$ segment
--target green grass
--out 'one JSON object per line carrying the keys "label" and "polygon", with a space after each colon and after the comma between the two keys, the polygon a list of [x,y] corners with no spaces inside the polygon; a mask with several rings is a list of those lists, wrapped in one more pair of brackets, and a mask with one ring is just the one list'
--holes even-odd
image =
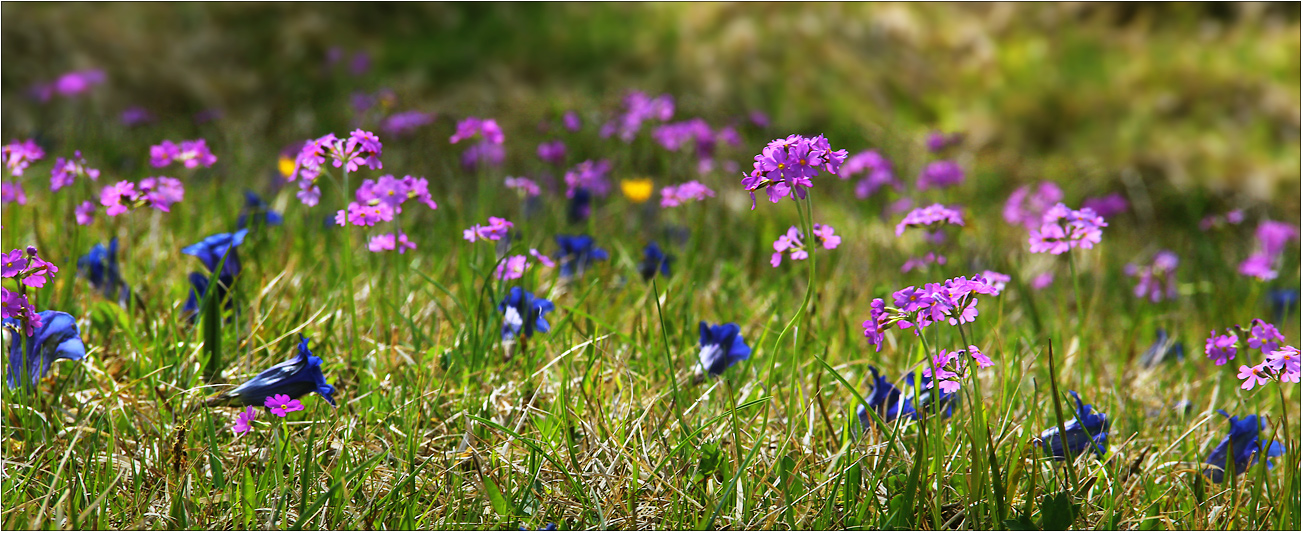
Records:
{"label": "green grass", "polygon": [[[728,6],[656,7],[638,19],[618,10],[455,12],[489,20],[431,35],[407,53],[420,58],[447,53],[429,72],[450,78],[449,101],[428,81],[398,81],[402,96],[441,111],[440,121],[408,139],[384,138],[384,172],[427,176],[439,210],[409,203],[400,220],[419,248],[400,257],[366,252],[364,231],[321,225],[343,202],[338,183],[324,182],[321,206],[301,206],[291,186],[266,196],[287,223],[253,232],[239,251],[244,268],[233,292],[239,313],[189,326],[180,311],[189,290],[184,274],[204,267],[179,248],[235,226],[243,186],[272,191],[276,152],[289,140],[348,130],[349,80],[288,71],[228,120],[196,127],[181,112],[187,103],[161,101],[173,113],[146,130],[125,130],[101,99],[6,111],[4,138],[44,135],[48,157],[27,170],[27,206],[4,205],[4,249],[36,244],[62,271],[34,296],[38,307],[76,315],[89,353],[83,362],[60,361],[34,391],[5,391],[0,524],[6,528],[191,529],[498,529],[559,524],[562,529],[1058,529],[1296,529],[1300,526],[1299,399],[1296,384],[1242,391],[1231,365],[1215,368],[1199,350],[1208,331],[1271,316],[1267,289],[1299,286],[1295,243],[1278,279],[1265,284],[1236,274],[1258,219],[1298,219],[1293,196],[1251,205],[1248,223],[1204,234],[1195,224],[1223,205],[1213,192],[1152,179],[1122,180],[1136,210],[1110,220],[1101,245],[1060,258],[1027,253],[1026,232],[1001,219],[1002,203],[1015,186],[1045,178],[1061,182],[1072,207],[1147,154],[1129,154],[1121,144],[1149,142],[1186,155],[1221,114],[1201,108],[1173,135],[1164,121],[1139,112],[1117,114],[1122,125],[1095,120],[1069,87],[1123,78],[1126,49],[1146,49],[1150,81],[1199,65],[1200,46],[1165,63],[1162,48],[1187,34],[1164,26],[1147,35],[1151,46],[1099,44],[1100,24],[1083,24],[1046,51],[1022,25],[1000,34],[1003,79],[964,71],[987,111],[1021,126],[958,149],[969,178],[957,188],[910,193],[918,203],[963,203],[966,225],[941,247],[949,263],[902,275],[901,263],[930,249],[914,232],[898,239],[883,209],[896,193],[854,201],[851,182],[821,177],[812,192],[808,222],[793,201],[751,207],[735,176],[717,173],[701,178],[718,196],[669,210],[631,203],[617,192],[619,179],[649,175],[659,187],[697,178],[693,159],[659,149],[644,133],[631,145],[598,138],[595,127],[623,92],[608,73],[647,64],[645,47],[671,34],[645,33],[627,43],[618,33],[642,23],[662,28],[684,11],[728,14]],[[744,164],[774,136],[825,131],[836,148],[882,148],[907,183],[928,159],[918,139],[931,122],[982,133],[985,122],[953,110],[966,93],[899,67],[911,63],[894,54],[871,66],[892,81],[888,105],[824,93],[828,85],[795,83],[776,96],[758,87],[726,106],[670,72],[641,78],[650,87],[683,85],[677,120],[700,114],[716,125],[765,102],[783,101],[772,129],[741,128],[746,142],[719,155]],[[987,269],[1014,276],[1004,295],[982,298],[979,320],[963,329],[933,325],[924,339],[929,350],[979,345],[997,364],[966,379],[952,419],[859,424],[855,408],[869,393],[869,364],[893,380],[928,363],[922,342],[895,329],[878,353],[861,336],[871,300],[898,289]],[[340,406],[304,396],[305,409],[237,438],[231,430],[237,409],[205,406],[204,399],[292,355],[300,333],[309,336]],[[532,155],[538,142],[555,136],[566,140],[571,165],[588,158],[610,158],[616,190],[584,224],[567,224],[562,195],[545,192],[540,213],[526,218],[520,199],[500,186],[503,176],[553,173]],[[553,252],[557,233],[591,233],[611,257],[571,283],[537,266],[517,283],[491,279],[498,258],[491,244],[465,242],[460,231],[494,214],[517,223],[510,253]],[[1218,408],[1235,415],[1260,414],[1291,453],[1219,486],[1201,480],[1201,462],[1227,431]],[[186,199],[167,214],[144,210],[78,227],[70,222],[73,206],[110,180],[139,178],[171,171],[187,185]],[[1065,465],[1046,460],[1034,439],[1072,414],[1071,389],[1113,421],[1108,453]],[[467,173],[446,141],[456,119],[470,114],[503,119],[508,141],[504,170]],[[121,239],[124,274],[143,304],[124,311],[74,275],[76,258],[115,234]],[[556,303],[551,330],[509,350],[500,341],[497,302],[516,283]],[[697,322],[738,322],[753,357],[696,385]],[[1134,298],[1122,267],[1164,247],[1180,254],[1180,299],[1158,304]],[[844,239],[840,248],[771,268],[772,241],[789,225],[831,224]],[[143,160],[150,143],[206,137],[220,160],[212,169],[156,171]],[[461,72],[476,49],[511,66],[514,76],[546,78],[519,98]],[[43,185],[52,160],[79,148],[106,176],[52,195]],[[1217,164],[1298,169],[1298,151],[1271,141]],[[1186,344],[1186,359],[1146,371],[1137,361],[1161,326]],[[671,276],[643,282],[636,265],[650,239],[677,257]],[[540,135],[533,126],[569,107],[586,113],[583,132]],[[266,73],[291,54],[265,29],[235,50],[279,49],[257,67]],[[1074,57],[1062,74],[1042,79],[1027,53]],[[373,81],[404,70],[404,49],[382,47]],[[513,35],[523,20],[542,25],[581,21],[586,31]],[[1127,86],[1100,82],[1104,105],[1127,101]],[[1297,56],[1258,59],[1297,79]],[[1217,61],[1220,84],[1255,67]],[[1278,324],[1291,345],[1300,342],[1297,311]],[[761,27],[782,29],[784,11],[755,11]],[[6,110],[24,79],[5,67]],[[1051,287],[1033,292],[1030,279],[1048,269],[1057,274]],[[211,8],[233,21],[272,13]],[[1237,29],[1224,38],[1248,49],[1257,42]],[[1064,116],[1063,138],[1040,138]],[[383,173],[363,169],[349,178],[353,185]],[[283,102],[296,98],[305,108],[303,121]],[[679,28],[683,39],[707,32],[705,26]],[[690,230],[686,243],[671,239],[672,226]],[[1271,124],[1242,125],[1270,138]],[[718,53],[735,58],[722,31]],[[1183,399],[1193,404],[1188,415],[1170,408]],[[1119,128],[1135,136],[1115,141],[1107,134]],[[548,73],[579,79],[562,87]],[[545,44],[567,52],[549,61]],[[399,24],[396,34],[423,33]]]}

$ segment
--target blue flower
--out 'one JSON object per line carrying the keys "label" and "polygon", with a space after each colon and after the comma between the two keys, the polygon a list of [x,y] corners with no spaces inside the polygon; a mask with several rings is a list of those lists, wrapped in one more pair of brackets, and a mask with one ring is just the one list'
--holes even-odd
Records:
{"label": "blue flower", "polygon": [[560,263],[561,277],[582,276],[583,272],[589,268],[594,261],[609,259],[606,251],[596,247],[594,239],[588,235],[558,235],[555,240],[560,248],[557,258]]}
{"label": "blue flower", "polygon": [[1287,314],[1291,313],[1298,309],[1300,297],[1300,288],[1287,288],[1285,289],[1274,289],[1269,292],[1268,296],[1273,310],[1274,322],[1279,323],[1283,322]]}
{"label": "blue flower", "polygon": [[740,327],[735,323],[728,323],[720,325],[709,326],[704,320],[699,323],[700,335],[700,341],[699,364],[701,369],[711,376],[718,376],[735,363],[749,358],[753,350],[745,342],[740,333]]}
{"label": "blue flower", "polygon": [[[1096,411],[1092,412],[1092,405],[1083,403],[1076,391],[1069,391],[1076,401],[1077,405],[1076,417],[1065,422],[1064,427],[1067,433],[1068,453],[1074,457],[1089,447],[1098,455],[1102,456],[1108,447],[1108,435],[1110,423],[1106,414]],[[1045,453],[1055,460],[1064,459],[1063,442],[1059,435],[1059,428],[1055,426],[1043,431],[1040,436]]]}
{"label": "blue flower", "polygon": [[246,228],[248,224],[272,226],[279,226],[284,222],[281,214],[271,210],[269,205],[262,200],[254,191],[244,189],[245,204],[237,220],[237,228],[242,229]]}
{"label": "blue flower", "polygon": [[[1260,430],[1265,427],[1265,422],[1259,420],[1258,416],[1252,414],[1240,419],[1229,415],[1224,409],[1217,412],[1229,418],[1230,432],[1214,449],[1206,461],[1208,467],[1203,472],[1215,483],[1222,483],[1224,478],[1224,470],[1227,466],[1228,452],[1234,452],[1234,475],[1239,475],[1258,462],[1258,453],[1261,447],[1259,436]],[[1273,441],[1268,447],[1266,457],[1275,457],[1283,454],[1284,450],[1280,442]],[[1267,468],[1271,469],[1275,465],[1267,459]]]}
{"label": "blue flower", "polygon": [[1140,356],[1140,364],[1145,368],[1152,368],[1164,362],[1171,361],[1184,361],[1184,348],[1183,343],[1169,337],[1166,331],[1160,327],[1157,331],[1155,342]]}
{"label": "blue flower", "polygon": [[93,288],[97,289],[107,298],[117,301],[121,306],[126,307],[130,299],[130,288],[122,279],[117,258],[118,240],[115,236],[110,242],[107,248],[102,244],[96,244],[88,254],[78,259],[77,264],[78,269],[82,276],[88,279]]}
{"label": "blue flower", "polygon": [[903,415],[909,416],[913,415],[913,408],[907,403],[901,401],[902,392],[884,376],[881,376],[875,367],[869,365],[874,381],[869,397],[865,400],[869,403],[858,405],[857,412],[860,423],[865,430],[869,428],[872,422],[868,413],[869,409],[875,410],[887,423],[893,421]]}
{"label": "blue flower", "polygon": [[591,212],[591,194],[586,188],[577,187],[569,201],[567,209],[567,216],[570,223],[578,223],[587,219]]}
{"label": "blue flower", "polygon": [[225,254],[227,260],[221,265],[220,278],[233,278],[239,274],[240,266],[236,247],[242,243],[249,230],[241,229],[234,233],[220,233],[207,237],[200,242],[183,248],[182,253],[199,258],[211,272],[218,272],[218,266]]}
{"label": "blue flower", "polygon": [[221,394],[209,400],[208,405],[216,405],[232,401],[247,406],[263,406],[266,398],[275,395],[287,395],[294,399],[314,392],[320,395],[333,406],[337,406],[333,396],[335,388],[327,383],[321,368],[322,360],[312,354],[308,346],[309,339],[301,335],[297,354],[293,358],[270,367],[234,389]]}
{"label": "blue flower", "polygon": [[644,258],[639,268],[644,280],[649,280],[655,276],[657,270],[659,269],[663,276],[670,276],[670,266],[674,259],[673,257],[665,255],[656,242],[651,242],[644,248]]}
{"label": "blue flower", "polygon": [[5,331],[9,332],[9,363],[6,383],[10,389],[18,388],[21,373],[26,372],[30,380],[27,386],[34,386],[48,370],[55,359],[81,360],[87,351],[80,337],[79,329],[73,317],[67,313],[47,310],[39,313],[42,325],[34,331],[34,335],[26,339],[26,358],[21,347],[20,336],[21,326],[18,320],[6,317],[3,321]]}
{"label": "blue flower", "polygon": [[549,331],[550,327],[543,314],[555,310],[553,303],[543,298],[537,298],[531,293],[517,286],[510,289],[510,294],[498,305],[498,310],[504,314],[504,318],[502,330],[502,340],[509,340],[519,336],[527,338],[532,336],[535,331],[545,333]]}
{"label": "blue flower", "polygon": [[[187,316],[190,322],[194,324],[202,310],[199,306],[211,285],[210,277],[198,272],[191,272],[188,277],[191,287],[188,298],[183,308],[182,313]],[[216,287],[216,293],[212,296],[220,301],[225,300],[225,307],[228,311],[233,308],[234,300],[226,298],[234,279],[219,277]]]}

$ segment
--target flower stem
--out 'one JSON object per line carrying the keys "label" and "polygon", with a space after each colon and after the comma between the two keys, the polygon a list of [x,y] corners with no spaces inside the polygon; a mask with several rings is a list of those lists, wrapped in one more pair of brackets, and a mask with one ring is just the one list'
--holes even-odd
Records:
{"label": "flower stem", "polygon": [[347,279],[348,287],[347,297],[349,308],[349,333],[348,352],[351,357],[355,352],[357,337],[356,312],[353,258],[352,257],[353,243],[352,234],[349,228],[350,223],[348,207],[350,190],[349,174],[346,165],[343,170],[343,188],[341,192],[344,199],[344,230],[346,244],[342,254],[344,263],[344,275]]}

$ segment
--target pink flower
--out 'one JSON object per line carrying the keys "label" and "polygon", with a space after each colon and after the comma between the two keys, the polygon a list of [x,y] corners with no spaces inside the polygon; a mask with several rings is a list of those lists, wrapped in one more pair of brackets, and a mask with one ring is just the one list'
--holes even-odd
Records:
{"label": "pink flower", "polygon": [[1007,200],[1003,212],[1003,216],[1006,221],[1012,224],[1021,224],[1029,230],[1035,230],[1040,223],[1045,212],[1054,205],[1062,200],[1063,194],[1061,189],[1052,182],[1044,181],[1038,185],[1035,194],[1029,198],[1030,186],[1025,185],[1015,190]]}
{"label": "pink flower", "polygon": [[507,177],[505,180],[505,187],[515,189],[521,192],[526,196],[531,197],[537,196],[541,193],[539,186],[533,181],[524,177]]}
{"label": "pink flower", "polygon": [[80,151],[76,151],[74,157],[70,159],[57,158],[55,165],[51,170],[51,190],[56,191],[73,183],[78,176],[85,176],[95,181],[101,172],[97,169],[89,168],[85,160],[81,155]]}
{"label": "pink flower", "polygon": [[82,225],[88,225],[93,222],[95,209],[95,204],[91,201],[84,201],[75,208],[75,216],[77,224]]}
{"label": "pink flower", "polygon": [[153,207],[161,211],[168,212],[170,206],[183,200],[184,196],[184,188],[179,180],[168,177],[150,177],[140,180],[140,192]]}
{"label": "pink flower", "polygon": [[513,226],[513,224],[505,219],[496,217],[489,216],[489,225],[485,226],[477,225],[463,231],[464,238],[468,241],[473,242],[477,240],[489,240],[496,241],[501,239],[507,235]]}
{"label": "pink flower", "polygon": [[257,418],[257,410],[252,406],[248,406],[245,411],[240,413],[237,417],[237,421],[232,428],[234,432],[242,436],[252,431],[253,427],[252,423]]}
{"label": "pink flower", "polygon": [[291,412],[304,410],[304,406],[296,399],[291,399],[289,395],[279,394],[265,399],[264,405],[271,410],[272,414],[282,418]]}
{"label": "pink flower", "polygon": [[977,363],[980,368],[986,368],[994,365],[992,360],[981,352],[979,348],[973,345],[969,345],[968,353]]}
{"label": "pink flower", "polygon": [[567,198],[573,198],[576,189],[581,188],[589,190],[592,194],[603,197],[609,194],[610,186],[609,181],[605,178],[611,169],[611,163],[604,159],[596,161],[587,160],[575,166],[565,174],[564,179],[567,186],[566,194]]}
{"label": "pink flower", "polygon": [[121,181],[105,187],[101,190],[100,197],[101,204],[106,207],[106,214],[111,217],[128,212],[132,203],[136,202],[140,195],[136,192],[135,184],[129,181]]}
{"label": "pink flower", "polygon": [[1238,336],[1234,334],[1222,335],[1217,335],[1214,329],[1205,343],[1205,351],[1207,358],[1214,360],[1215,365],[1220,366],[1235,358],[1237,351]]}
{"label": "pink flower", "polygon": [[368,244],[368,250],[377,253],[385,251],[391,251],[397,249],[398,253],[402,254],[409,249],[415,249],[416,245],[410,241],[405,233],[400,233],[396,243],[393,233],[388,233],[375,236],[371,238]]}
{"label": "pink flower", "polygon": [[1029,240],[1031,253],[1050,253],[1056,255],[1064,253],[1073,248],[1089,249],[1102,240],[1102,228],[1109,225],[1089,207],[1078,210],[1071,210],[1062,203],[1058,203],[1044,213],[1040,230],[1031,230]]}
{"label": "pink flower", "polygon": [[1030,282],[1030,285],[1033,290],[1041,290],[1052,284],[1054,280],[1054,274],[1051,270],[1035,276]]}
{"label": "pink flower", "polygon": [[938,203],[925,207],[915,209],[905,216],[896,226],[896,235],[901,236],[907,227],[930,227],[940,224],[949,224],[963,226],[964,222],[962,216],[958,210],[948,208]]}
{"label": "pink flower", "polygon": [[1270,368],[1279,373],[1282,381],[1292,382],[1296,383],[1300,382],[1300,353],[1299,349],[1292,346],[1286,346],[1268,354],[1266,363]]}
{"label": "pink flower", "polygon": [[501,280],[508,280],[521,278],[530,265],[525,255],[516,255],[510,257],[505,261],[498,265],[495,275],[496,279]]}
{"label": "pink flower", "polygon": [[45,153],[33,140],[29,139],[21,142],[15,139],[9,144],[0,147],[0,161],[7,167],[12,177],[22,176],[25,170],[32,162],[42,159]]}
{"label": "pink flower", "polygon": [[169,140],[165,140],[158,145],[150,146],[150,162],[152,166],[159,168],[167,166],[174,162],[182,163],[186,168],[209,167],[215,163],[216,159],[207,146],[205,139],[185,140],[178,145]]}
{"label": "pink flower", "polygon": [[830,250],[837,248],[841,241],[841,237],[834,234],[834,228],[830,226],[821,224],[813,224],[813,232],[814,236],[819,239],[824,248]]}
{"label": "pink flower", "polygon": [[536,249],[531,248],[529,252],[531,256],[538,260],[540,264],[544,266],[549,268],[553,268],[556,266],[554,261],[550,258],[542,254]]}
{"label": "pink flower", "polygon": [[1004,290],[1006,283],[1012,280],[1010,276],[994,271],[986,270],[981,273],[980,278],[984,279],[988,285],[996,291],[994,295],[997,295]]}
{"label": "pink flower", "polygon": [[1265,367],[1265,363],[1261,363],[1252,367],[1244,365],[1240,365],[1239,373],[1237,377],[1245,380],[1241,387],[1243,390],[1252,390],[1255,386],[1264,385],[1270,381],[1270,376]]}
{"label": "pink flower", "polygon": [[21,205],[25,205],[27,201],[26,195],[21,183],[15,182],[5,182],[0,184],[0,203],[8,203],[15,202]]}
{"label": "pink flower", "polygon": [[715,197],[714,191],[697,181],[693,180],[676,186],[667,186],[661,190],[662,199],[660,204],[662,208],[676,207],[692,200],[701,201],[708,197]]}

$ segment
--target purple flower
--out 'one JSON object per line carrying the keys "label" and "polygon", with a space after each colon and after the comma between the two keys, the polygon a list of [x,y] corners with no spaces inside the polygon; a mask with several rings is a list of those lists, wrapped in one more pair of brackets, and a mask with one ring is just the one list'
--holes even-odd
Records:
{"label": "purple flower", "polygon": [[[11,390],[21,386],[32,387],[47,373],[55,359],[82,360],[86,354],[86,349],[74,318],[67,313],[47,310],[35,315],[37,320],[29,320],[27,324],[27,339],[23,343],[19,338],[19,318],[3,318],[3,327],[11,334],[8,353],[8,369],[6,383]],[[24,373],[28,376],[27,380],[19,379]]]}
{"label": "purple flower", "polygon": [[105,81],[105,75],[103,71],[98,69],[86,69],[66,73],[48,83],[38,83],[31,89],[35,97],[42,102],[47,102],[56,94],[65,97],[73,97],[89,91],[92,87],[101,84]]}
{"label": "purple flower", "polygon": [[256,419],[257,415],[256,409],[252,406],[248,406],[245,411],[237,415],[237,421],[232,427],[233,431],[241,436],[253,430],[252,422]]}
{"label": "purple flower", "polygon": [[500,144],[496,144],[486,140],[469,146],[461,155],[461,165],[469,172],[481,167],[500,167],[505,159],[505,148]]}
{"label": "purple flower", "polygon": [[184,197],[184,187],[179,180],[168,177],[150,177],[140,180],[140,193],[152,207],[161,211],[168,212],[171,205],[182,201]]}
{"label": "purple flower", "polygon": [[928,150],[934,153],[939,152],[950,146],[956,145],[962,141],[963,135],[960,133],[946,134],[940,131],[934,130],[929,133],[926,138],[926,145]]}
{"label": "purple flower", "polygon": [[770,124],[770,118],[763,112],[756,110],[752,110],[748,115],[748,119],[756,126],[760,128],[767,128]]}
{"label": "purple flower", "polygon": [[947,263],[947,258],[943,255],[936,254],[933,252],[928,252],[924,257],[918,258],[910,258],[901,266],[901,272],[906,273],[918,269],[926,269],[928,265],[935,264],[943,265]]}
{"label": "purple flower", "polygon": [[1053,271],[1038,273],[1032,280],[1030,284],[1033,290],[1038,291],[1050,286],[1051,283],[1054,283],[1054,273]]}
{"label": "purple flower", "polygon": [[566,129],[572,132],[578,131],[581,127],[581,123],[579,115],[574,111],[567,111],[562,118],[562,123]]}
{"label": "purple flower", "polygon": [[475,117],[468,117],[458,122],[455,133],[448,141],[452,144],[456,144],[463,140],[470,139],[478,135],[485,141],[493,144],[500,145],[504,143],[505,137],[500,127],[494,119],[482,119]]}
{"label": "purple flower", "polygon": [[1179,258],[1175,253],[1169,250],[1162,250],[1156,253],[1150,266],[1141,267],[1134,264],[1126,264],[1125,271],[1127,275],[1138,278],[1138,283],[1134,289],[1134,295],[1139,298],[1148,297],[1151,301],[1156,303],[1166,299],[1175,300],[1178,295],[1175,269],[1179,263]]}
{"label": "purple flower", "polygon": [[143,125],[154,121],[153,115],[145,108],[137,106],[126,108],[120,115],[120,121],[124,126],[133,127]]}
{"label": "purple flower", "polygon": [[412,133],[418,129],[433,122],[435,118],[435,114],[413,110],[392,114],[381,121],[380,129],[388,136],[405,136]]}
{"label": "purple flower", "polygon": [[1272,352],[1267,355],[1266,363],[1274,372],[1278,373],[1281,380],[1287,382],[1300,383],[1300,353],[1298,349],[1292,346],[1286,346],[1278,350]]}
{"label": "purple flower", "polygon": [[128,212],[133,204],[141,197],[136,191],[134,183],[127,181],[120,181],[105,187],[101,190],[100,197],[101,204],[106,207],[106,214],[111,217]]}
{"label": "purple flower", "polygon": [[1278,272],[1273,268],[1274,259],[1270,256],[1260,253],[1255,253],[1249,257],[1238,266],[1238,272],[1243,275],[1257,278],[1264,281],[1268,281],[1274,279],[1278,276]]}
{"label": "purple flower", "polygon": [[8,203],[15,202],[21,205],[25,205],[27,201],[26,195],[21,183],[15,182],[5,182],[0,184],[0,203]]}
{"label": "purple flower", "polygon": [[513,225],[510,221],[502,218],[490,216],[488,225],[484,226],[476,225],[463,231],[464,239],[470,242],[474,242],[477,240],[489,240],[496,241],[506,237]]}
{"label": "purple flower", "polygon": [[1248,347],[1259,350],[1266,354],[1277,351],[1285,341],[1285,338],[1274,325],[1258,318],[1254,318],[1251,323],[1250,333],[1247,341]]}
{"label": "purple flower", "polygon": [[27,269],[28,261],[25,257],[22,249],[14,249],[11,252],[0,254],[0,277],[7,278],[13,278],[17,277]]}
{"label": "purple flower", "polygon": [[701,201],[708,197],[715,197],[714,191],[697,181],[693,180],[676,186],[667,186],[661,190],[661,198],[660,206],[664,208],[675,207],[682,205],[690,201]]}
{"label": "purple flower", "polygon": [[1241,387],[1243,390],[1251,390],[1257,385],[1264,385],[1271,381],[1271,375],[1268,371],[1265,362],[1252,366],[1240,365],[1239,373],[1236,378],[1245,380]]}
{"label": "purple flower", "polygon": [[327,158],[333,160],[333,166],[351,173],[363,166],[376,170],[384,168],[380,159],[382,152],[382,144],[374,134],[357,128],[350,135],[348,139],[339,139],[332,133],[305,143],[297,156],[294,169],[287,179],[291,181],[302,179],[308,183],[300,183],[301,191],[298,198],[306,205],[315,205],[320,195],[319,189],[312,184],[320,175]]}
{"label": "purple flower", "polygon": [[1206,341],[1205,348],[1205,352],[1208,358],[1214,361],[1217,366],[1220,366],[1235,358],[1237,350],[1238,337],[1228,330],[1228,335],[1217,335],[1215,330],[1210,332],[1210,336]]}
{"label": "purple flower", "polygon": [[186,168],[209,167],[215,163],[216,158],[211,152],[203,139],[182,141],[179,146],[171,141],[165,139],[161,144],[150,147],[150,162],[152,166],[159,168],[165,167],[174,162],[181,162]]}
{"label": "purple flower", "polygon": [[76,217],[78,226],[85,226],[95,221],[95,202],[87,200],[77,205],[76,209],[73,209],[73,215]]}
{"label": "purple flower", "polygon": [[1060,188],[1052,182],[1044,181],[1038,185],[1034,195],[1029,196],[1031,186],[1025,185],[1015,190],[1006,201],[1003,213],[1004,219],[1011,224],[1021,224],[1030,231],[1035,229],[1041,224],[1043,216],[1049,209],[1062,200],[1063,194]]}
{"label": "purple flower", "polygon": [[1277,256],[1281,254],[1289,241],[1299,239],[1299,231],[1295,225],[1269,220],[1263,220],[1259,225],[1255,233],[1261,253],[1270,256]]}
{"label": "purple flower", "polygon": [[921,191],[930,188],[944,188],[959,184],[965,179],[964,171],[956,162],[949,160],[942,160],[929,163],[920,173],[916,182],[916,188]]}
{"label": "purple flower", "polygon": [[276,394],[266,398],[264,404],[274,415],[284,418],[288,413],[298,411],[304,410],[304,407],[298,399],[292,399],[289,395],[283,394]]}
{"label": "purple flower", "polygon": [[1122,194],[1114,192],[1102,197],[1094,197],[1085,199],[1082,204],[1083,208],[1088,208],[1093,210],[1100,216],[1106,219],[1111,218],[1126,211],[1130,205]]}
{"label": "purple flower", "polygon": [[0,149],[0,157],[12,176],[22,176],[24,171],[32,162],[42,159],[45,153],[33,140],[29,139],[21,142],[15,139]]}
{"label": "purple flower", "polygon": [[704,321],[700,321],[699,326],[700,338],[699,342],[701,349],[699,353],[697,370],[698,375],[707,374],[711,376],[717,376],[736,363],[748,359],[753,350],[748,346],[740,333],[740,327],[735,323],[728,323],[717,325],[709,325]]}
{"label": "purple flower", "polygon": [[986,270],[981,273],[979,277],[982,280],[995,291],[992,295],[997,295],[1003,291],[1007,283],[1012,280],[1010,276],[994,271]]}
{"label": "purple flower", "polygon": [[84,176],[96,181],[100,173],[98,169],[89,168],[85,160],[81,155],[80,151],[76,151],[72,159],[57,158],[54,166],[51,170],[51,190],[56,191],[73,183],[77,177]]}
{"label": "purple flower", "polygon": [[504,280],[520,279],[523,275],[530,265],[527,256],[523,255],[515,255],[508,258],[503,262],[498,264],[495,274],[495,279]]}
{"label": "purple flower", "polygon": [[783,253],[788,252],[792,260],[802,260],[808,258],[808,254],[802,241],[803,237],[802,233],[794,226],[789,228],[786,234],[780,236],[773,244],[775,252],[771,257],[771,265],[776,268],[781,264]]}
{"label": "purple flower", "polygon": [[948,208],[938,203],[925,207],[915,209],[906,215],[896,226],[896,236],[901,236],[908,227],[930,227],[941,224],[949,224],[963,226],[964,222],[962,216],[958,210]]}
{"label": "purple flower", "polygon": [[655,98],[650,98],[644,93],[637,91],[631,91],[624,100],[624,111],[613,120],[604,124],[601,128],[599,133],[602,138],[608,138],[616,133],[625,143],[630,143],[640,130],[644,121],[651,120],[667,121],[672,117],[674,110],[674,103],[672,98],[668,95],[663,94]]}
{"label": "purple flower", "polygon": [[512,189],[516,189],[528,197],[538,196],[541,192],[539,186],[533,181],[524,177],[509,177],[505,178],[505,186]]}
{"label": "purple flower", "polygon": [[828,141],[821,135],[810,139],[796,134],[772,141],[754,158],[753,171],[741,180],[742,187],[752,195],[754,209],[755,191],[764,188],[771,202],[776,203],[785,196],[804,199],[807,193],[805,189],[813,186],[812,178],[817,176],[821,168],[830,174],[837,175],[840,166],[847,158],[846,150],[832,151]]}
{"label": "purple flower", "polygon": [[566,149],[565,144],[559,140],[552,140],[554,141],[539,143],[537,150],[537,154],[539,158],[548,163],[558,166],[563,165],[565,161]]}
{"label": "purple flower", "polygon": [[609,194],[610,184],[606,177],[611,169],[611,165],[608,160],[603,159],[598,161],[586,160],[565,173],[564,179],[567,187],[566,194],[567,198],[573,198],[577,189],[585,189],[598,196],[605,196]]}
{"label": "purple flower", "polygon": [[547,256],[542,254],[536,249],[531,248],[529,251],[530,255],[539,261],[539,263],[546,267],[551,268],[556,267],[555,263],[552,259]]}
{"label": "purple flower", "polygon": [[842,179],[847,179],[857,174],[862,174],[866,176],[856,184],[855,189],[856,198],[867,199],[883,186],[888,185],[899,191],[903,185],[895,178],[891,162],[875,150],[868,150],[848,157],[837,175]]}
{"label": "purple flower", "polygon": [[368,243],[368,250],[377,253],[385,251],[393,251],[396,247],[399,254],[403,254],[406,250],[410,249],[414,250],[416,247],[415,243],[411,242],[405,233],[400,233],[396,241],[393,233],[386,233],[372,237]]}
{"label": "purple flower", "polygon": [[[1046,252],[1056,255],[1066,252],[1073,248],[1089,249],[1102,240],[1102,228],[1109,225],[1089,207],[1078,210],[1071,210],[1062,203],[1058,203],[1044,213],[1040,230],[1031,230],[1029,240],[1031,253],[1042,253]],[[1060,221],[1067,221],[1065,225]]]}
{"label": "purple flower", "polygon": [[393,221],[395,214],[395,210],[387,204],[377,202],[373,205],[369,204],[361,204],[357,202],[351,202],[344,210],[338,210],[335,219],[337,225],[344,226],[346,221],[352,225],[370,227],[378,223]]}
{"label": "purple flower", "polygon": [[35,307],[29,301],[26,295],[0,287],[0,298],[3,302],[3,311],[2,315],[4,319],[11,319],[22,323],[26,336],[31,337],[35,335],[35,330],[43,325],[41,314],[36,312]]}

